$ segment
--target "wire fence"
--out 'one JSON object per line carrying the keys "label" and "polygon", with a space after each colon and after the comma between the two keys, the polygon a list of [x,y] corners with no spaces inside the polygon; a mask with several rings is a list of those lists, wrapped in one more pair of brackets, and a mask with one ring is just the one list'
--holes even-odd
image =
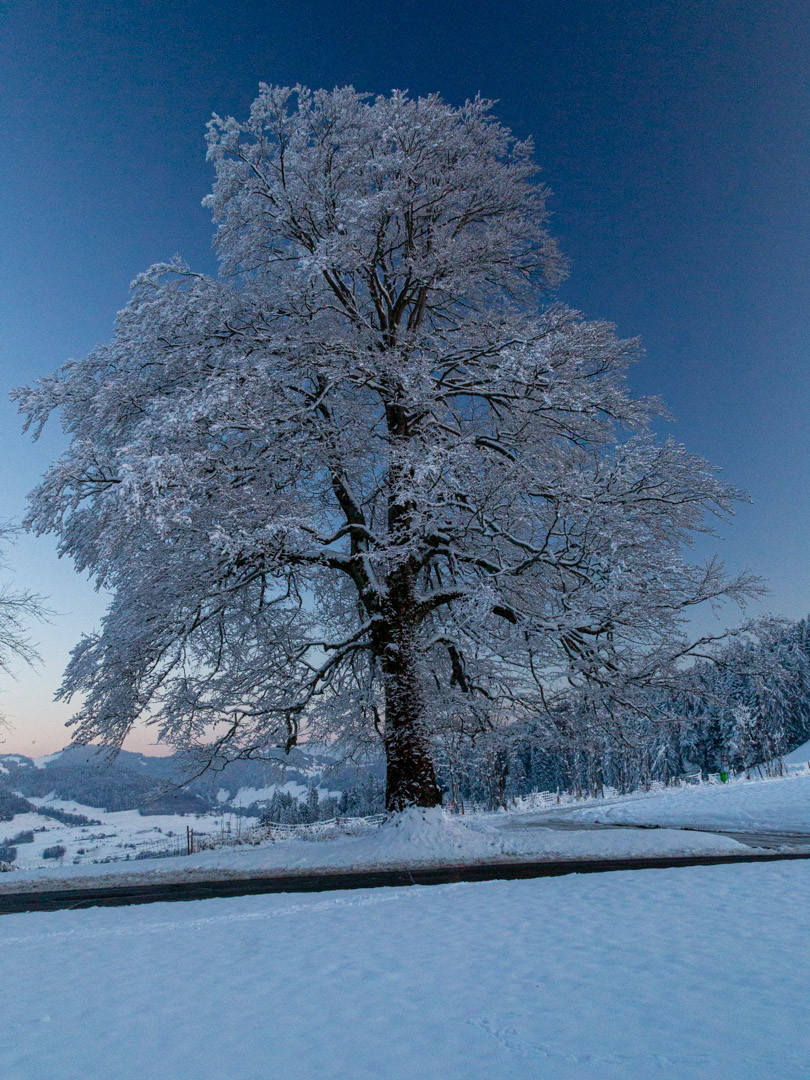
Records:
{"label": "wire fence", "polygon": [[360,817],[339,817],[308,823],[297,823],[293,824],[268,822],[253,826],[243,826],[241,818],[237,819],[236,828],[226,824],[216,833],[198,832],[188,826],[185,846],[174,844],[172,848],[174,854],[189,854],[228,847],[258,845],[263,843],[296,838],[303,839],[316,839],[333,835],[354,835],[379,825],[387,819],[387,814],[382,813]]}

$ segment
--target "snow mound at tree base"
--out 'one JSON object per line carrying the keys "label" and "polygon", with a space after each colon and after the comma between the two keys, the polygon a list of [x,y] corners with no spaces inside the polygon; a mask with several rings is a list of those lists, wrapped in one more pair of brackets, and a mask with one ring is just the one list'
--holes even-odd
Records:
{"label": "snow mound at tree base", "polygon": [[475,829],[457,816],[448,814],[439,807],[429,808],[413,807],[399,813],[384,823],[373,833],[363,838],[364,855],[371,861],[411,863],[441,861],[466,861],[476,858],[490,858],[512,853],[509,840],[493,828],[482,828],[480,822]]}

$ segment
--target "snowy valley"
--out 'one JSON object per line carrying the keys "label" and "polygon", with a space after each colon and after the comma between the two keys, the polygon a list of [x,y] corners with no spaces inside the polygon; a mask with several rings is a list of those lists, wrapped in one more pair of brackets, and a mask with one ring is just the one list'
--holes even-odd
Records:
{"label": "snowy valley", "polygon": [[123,752],[112,762],[93,748],[71,748],[37,759],[12,754],[0,755],[0,862],[19,870],[50,866],[59,872],[70,866],[137,860],[147,856],[164,857],[187,852],[189,829],[199,838],[238,836],[255,828],[263,814],[271,812],[274,820],[316,820],[336,815],[357,816],[379,809],[381,797],[380,770],[335,766],[334,761],[320,754],[296,752],[285,761],[234,762],[227,769],[184,783],[195,769],[184,756],[159,757]]}

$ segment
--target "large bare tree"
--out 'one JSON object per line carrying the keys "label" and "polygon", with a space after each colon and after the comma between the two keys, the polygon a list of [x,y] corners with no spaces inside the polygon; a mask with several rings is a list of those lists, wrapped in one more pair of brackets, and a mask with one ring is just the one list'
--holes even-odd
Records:
{"label": "large bare tree", "polygon": [[415,99],[399,92],[372,100],[348,88],[315,92],[263,86],[246,122],[213,118],[208,149],[218,177],[208,203],[216,217],[220,276],[200,276],[177,260],[139,276],[110,343],[18,395],[35,432],[56,408],[71,442],[33,496],[30,527],[59,534],[62,551],[115,595],[101,630],[77,645],[60,694],[82,694],[75,735],[118,746],[139,716],[158,726],[163,739],[225,757],[293,746],[301,733],[354,746],[385,745],[390,809],[440,802],[430,744],[445,723],[481,725],[532,712],[573,687],[610,702],[659,677],[691,649],[682,620],[695,603],[748,595],[755,587],[746,577],[729,582],[716,562],[698,568],[683,559],[684,544],[710,513],[723,515],[735,495],[705,463],[672,442],[656,444],[647,425],[659,406],[630,396],[624,375],[638,348],[548,298],[565,267],[545,228],[545,198],[529,144],[515,140],[480,98],[454,109],[437,96]]}

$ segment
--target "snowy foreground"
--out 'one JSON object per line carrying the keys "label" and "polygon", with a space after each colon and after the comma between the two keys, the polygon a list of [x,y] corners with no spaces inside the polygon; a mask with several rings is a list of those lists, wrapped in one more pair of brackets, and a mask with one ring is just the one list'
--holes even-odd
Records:
{"label": "snowy foreground", "polygon": [[804,945],[810,925],[810,866],[804,862],[627,872],[591,876],[303,895],[276,895],[137,907],[3,916],[0,922],[2,956],[0,1074],[5,1080],[142,1080],[272,1080],[654,1080],[805,1080],[810,1074],[807,1011],[810,983]]}
{"label": "snowy foreground", "polygon": [[288,872],[409,866],[490,861],[507,862],[538,858],[611,858],[646,855],[732,853],[751,851],[729,837],[667,829],[658,830],[562,831],[536,824],[533,815],[511,813],[460,817],[439,810],[410,810],[376,827],[366,828],[361,834],[267,840],[256,846],[224,847],[179,857],[91,865],[87,864],[20,869],[0,876],[0,892],[105,883],[122,884],[137,881],[181,880]]}

